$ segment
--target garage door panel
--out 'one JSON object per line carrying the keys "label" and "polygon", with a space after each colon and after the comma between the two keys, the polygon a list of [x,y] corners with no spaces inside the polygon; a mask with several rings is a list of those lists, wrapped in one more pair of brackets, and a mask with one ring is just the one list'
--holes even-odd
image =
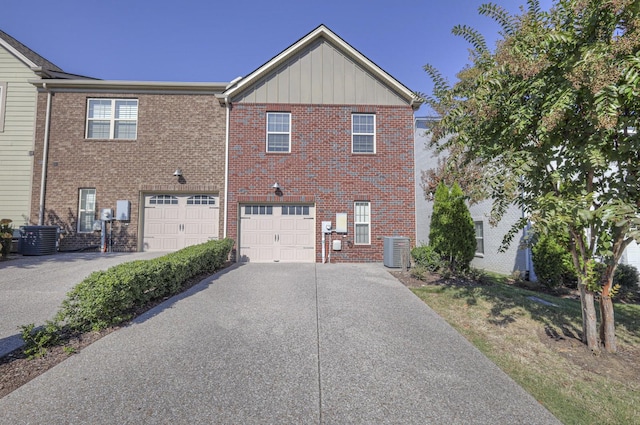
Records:
{"label": "garage door panel", "polygon": [[[265,207],[241,206],[239,257],[240,261],[263,262],[315,262],[314,206],[293,206],[271,205]],[[265,214],[261,211],[271,211]]]}
{"label": "garage door panel", "polygon": [[145,204],[143,230],[143,247],[144,251],[164,250],[171,251],[180,249],[188,246],[205,242],[211,239],[218,239],[219,233],[219,208],[213,205],[218,205],[218,197],[210,195],[173,195],[145,195]]}

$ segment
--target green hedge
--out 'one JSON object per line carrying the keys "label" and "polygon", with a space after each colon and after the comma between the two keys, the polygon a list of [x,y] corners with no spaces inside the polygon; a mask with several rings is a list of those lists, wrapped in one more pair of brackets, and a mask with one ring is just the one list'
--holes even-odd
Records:
{"label": "green hedge", "polygon": [[152,301],[161,299],[178,293],[187,280],[203,273],[211,273],[220,268],[227,260],[234,243],[233,239],[223,239],[188,247],[181,250],[155,259],[134,261],[114,266],[105,271],[94,272],[68,293],[55,320],[69,329],[77,331],[100,330],[130,319],[137,308],[141,307]]}

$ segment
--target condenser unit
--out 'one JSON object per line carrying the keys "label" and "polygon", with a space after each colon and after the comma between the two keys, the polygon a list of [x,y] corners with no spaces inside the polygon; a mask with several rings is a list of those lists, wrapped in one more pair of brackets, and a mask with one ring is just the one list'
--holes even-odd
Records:
{"label": "condenser unit", "polygon": [[[383,262],[386,267],[394,268],[409,267],[410,265],[410,240],[406,237],[384,237],[383,254]],[[403,266],[403,258],[406,263]]]}

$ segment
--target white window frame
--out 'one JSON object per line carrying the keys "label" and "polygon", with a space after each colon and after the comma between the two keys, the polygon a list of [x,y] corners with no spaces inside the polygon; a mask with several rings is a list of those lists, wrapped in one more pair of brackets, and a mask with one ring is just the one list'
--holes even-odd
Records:
{"label": "white window frame", "polygon": [[0,132],[4,132],[5,112],[6,106],[6,102],[7,82],[0,82]]}
{"label": "white window frame", "polygon": [[[351,122],[352,144],[352,154],[376,154],[376,115],[371,113],[355,113],[350,117],[352,118]],[[372,117],[373,119],[372,127],[373,127],[371,132],[355,131],[360,130],[355,127],[356,126],[355,119],[357,117]],[[355,141],[354,139],[358,136],[367,136],[372,138],[372,145],[371,150],[364,151],[360,150],[356,151],[355,146]]]}
{"label": "white window frame", "polygon": [[[291,153],[291,112],[267,112],[266,117],[266,153]],[[276,150],[270,146],[270,135],[286,135],[288,140],[287,150]],[[277,116],[287,116],[288,118],[286,131],[280,130],[270,130],[270,125],[269,127],[271,117],[275,118]]]}
{"label": "white window frame", "polygon": [[[368,201],[354,201],[354,245],[371,245],[371,203]],[[367,231],[367,236],[366,241],[358,241],[358,228],[363,228],[361,227],[366,227]],[[359,208],[365,208],[364,212],[360,211],[359,212]]]}
{"label": "white window frame", "polygon": [[484,256],[484,228],[483,221],[479,220],[474,222],[474,230],[476,242],[475,255],[480,257]]}
{"label": "white window frame", "polygon": [[[110,99],[102,98],[89,98],[87,101],[87,107],[85,139],[114,140],[137,140],[139,100],[132,98],[114,98]],[[116,118],[116,107],[119,102],[135,102],[135,118]],[[110,102],[109,117],[90,117],[92,102]],[[98,122],[101,121],[109,124],[109,133],[108,137],[98,137],[94,136],[90,137],[90,124],[93,122]],[[126,122],[135,124],[135,134],[131,137],[116,137],[116,132],[117,124]]]}
{"label": "white window frame", "polygon": [[[96,209],[96,188],[80,188],[79,191],[78,216],[77,233],[89,233],[93,232],[93,223],[95,219]],[[83,225],[83,217],[88,215],[90,214],[92,218],[91,223],[86,229]],[[91,200],[88,199],[88,195],[92,195],[93,199]]]}

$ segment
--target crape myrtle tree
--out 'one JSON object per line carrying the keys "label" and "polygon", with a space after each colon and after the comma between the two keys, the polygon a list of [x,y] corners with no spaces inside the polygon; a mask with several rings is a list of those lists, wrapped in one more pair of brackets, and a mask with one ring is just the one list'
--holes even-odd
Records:
{"label": "crape myrtle tree", "polygon": [[[442,143],[441,148],[457,152],[467,161],[480,162],[485,170],[482,180],[490,197],[494,200],[492,214],[498,218],[511,203],[520,206],[527,214],[503,239],[505,247],[529,219],[539,235],[560,229],[567,237],[577,276],[582,308],[583,340],[591,350],[616,352],[613,297],[613,275],[624,250],[632,240],[640,241],[640,122],[640,0],[556,0],[549,11],[542,11],[537,0],[530,0],[517,16],[492,3],[481,5],[478,13],[494,19],[502,28],[496,48],[491,52],[481,34],[466,26],[457,26],[452,31],[471,43],[471,63],[458,74],[458,82],[451,87],[433,66],[424,66],[434,83],[433,94],[424,99],[442,118],[432,127],[433,143]],[[599,333],[595,305],[597,294],[601,312]],[[602,273],[597,261],[606,265]]]}
{"label": "crape myrtle tree", "polygon": [[429,244],[445,261],[451,271],[462,271],[467,270],[475,254],[476,242],[474,225],[468,208],[465,202],[465,197],[459,185],[454,182],[451,188],[440,181],[435,192],[433,210],[430,226]]}

